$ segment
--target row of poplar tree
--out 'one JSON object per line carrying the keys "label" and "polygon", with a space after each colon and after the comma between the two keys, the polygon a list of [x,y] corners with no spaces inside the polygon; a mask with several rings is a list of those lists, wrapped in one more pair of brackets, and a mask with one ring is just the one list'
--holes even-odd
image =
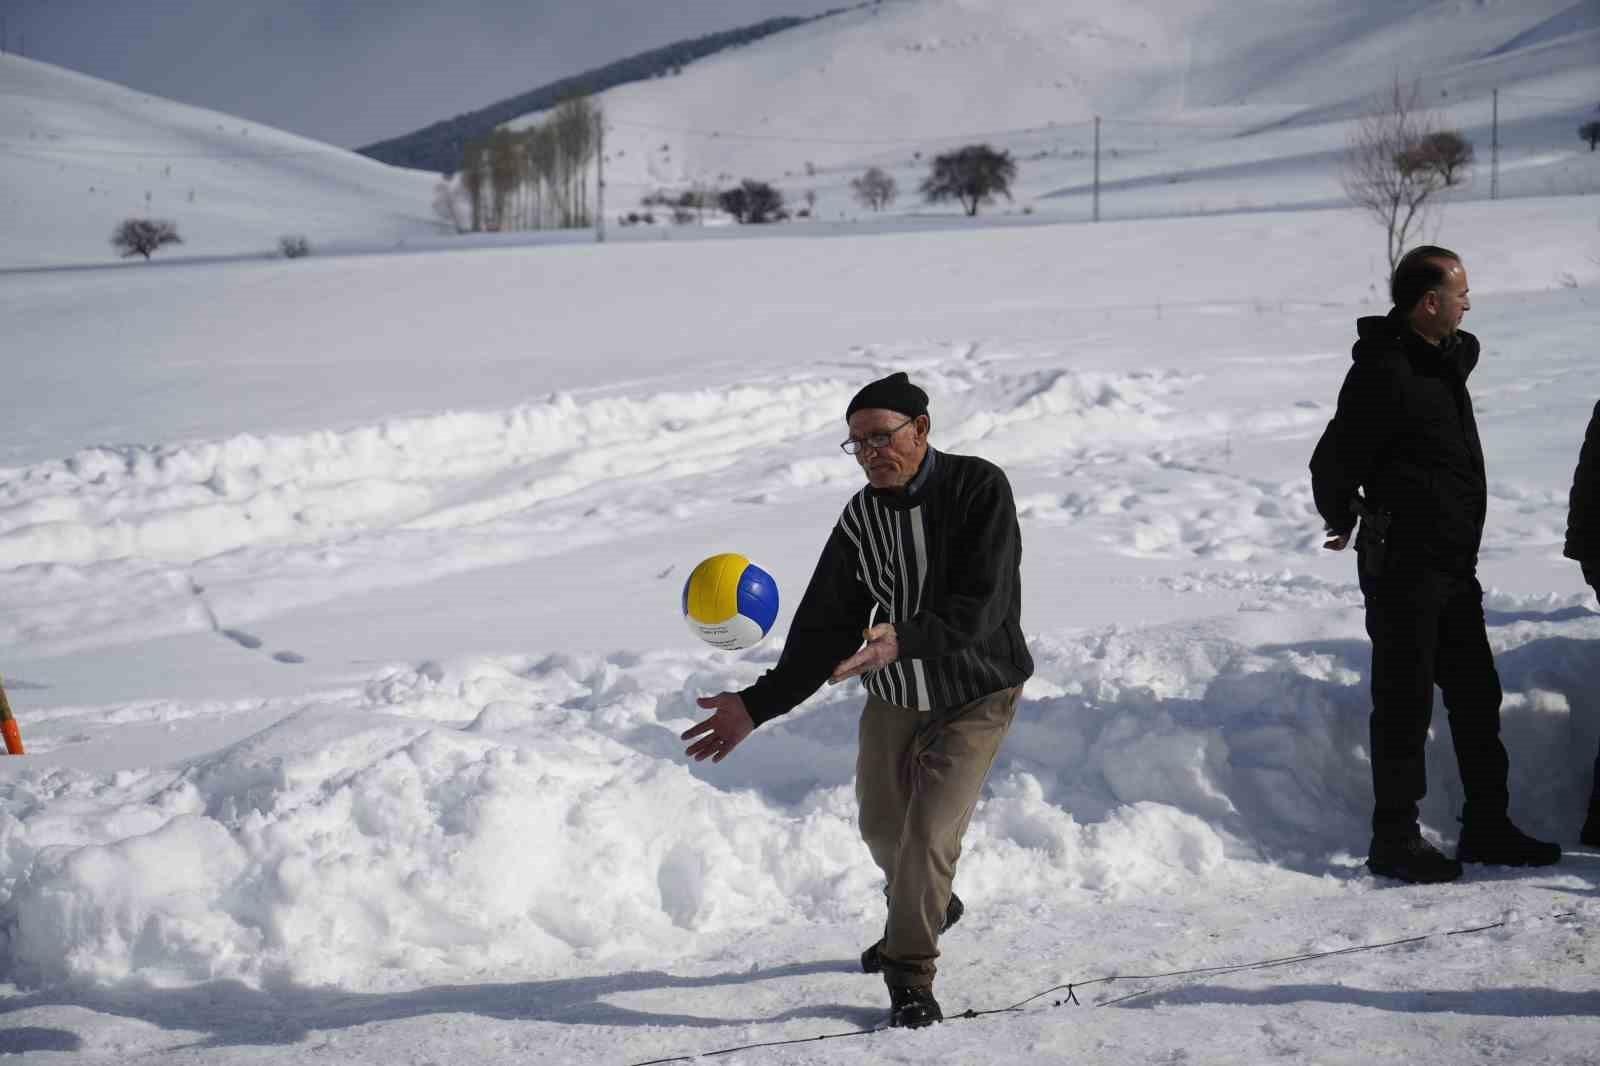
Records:
{"label": "row of poplar tree", "polygon": [[588,97],[577,97],[560,104],[545,121],[519,131],[499,129],[482,139],[467,142],[459,179],[469,208],[471,231],[493,231],[584,227],[592,224],[589,173],[599,151],[601,111]]}

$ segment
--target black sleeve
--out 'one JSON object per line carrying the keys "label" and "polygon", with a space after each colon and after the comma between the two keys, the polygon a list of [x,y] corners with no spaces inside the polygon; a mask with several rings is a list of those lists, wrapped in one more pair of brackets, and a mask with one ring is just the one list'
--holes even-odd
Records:
{"label": "black sleeve", "polygon": [[1328,529],[1336,535],[1349,535],[1357,520],[1350,508],[1351,497],[1372,477],[1377,460],[1394,432],[1393,384],[1387,371],[1359,363],[1351,367],[1339,394],[1336,411],[1315,448],[1310,464],[1315,504]]}
{"label": "black sleeve", "polygon": [[835,525],[794,616],[785,646],[777,665],[740,694],[756,726],[788,712],[809,697],[829,678],[835,666],[862,646],[862,634],[874,606],[870,593],[857,574],[858,556],[843,529]]}
{"label": "black sleeve", "polygon": [[945,595],[910,618],[895,623],[900,658],[936,658],[979,643],[998,629],[1005,621],[1018,594],[1021,541],[1013,495],[1004,473],[993,467],[988,476],[974,487],[950,546],[952,560],[965,560],[965,565],[953,566]]}
{"label": "black sleeve", "polygon": [[1596,511],[1600,500],[1600,403],[1597,403],[1589,422],[1575,471],[1569,497],[1569,515],[1564,555],[1580,561],[1600,562],[1600,514]]}

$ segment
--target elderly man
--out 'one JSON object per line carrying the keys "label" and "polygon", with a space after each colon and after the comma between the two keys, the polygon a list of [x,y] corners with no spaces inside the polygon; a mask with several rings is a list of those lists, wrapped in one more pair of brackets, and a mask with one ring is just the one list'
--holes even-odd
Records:
{"label": "elderly man", "polygon": [[840,446],[859,462],[868,483],[851,498],[831,532],[794,619],[778,664],[747,689],[699,699],[714,714],[683,733],[689,757],[721,761],[757,726],[790,711],[823,684],[861,675],[868,694],[860,722],[856,786],[861,834],[887,882],[888,915],[883,938],[863,952],[863,970],[883,973],[891,1001],[890,1025],[917,1028],[943,1019],[933,991],[939,935],[960,913],[951,885],[963,835],[1033,664],[1020,627],[1020,533],[1010,486],[1002,470],[981,458],[939,452],[930,446],[927,394],[897,372],[863,387],[846,408],[849,437]]}
{"label": "elderly man", "polygon": [[[1479,359],[1479,341],[1458,327],[1470,306],[1467,273],[1459,256],[1445,248],[1424,245],[1405,254],[1391,278],[1393,308],[1387,316],[1359,318],[1353,358],[1333,417],[1310,460],[1315,503],[1327,526],[1329,550],[1343,550],[1362,511],[1356,546],[1372,651],[1370,749],[1375,799],[1368,869],[1407,882],[1444,882],[1460,877],[1463,862],[1525,866],[1554,864],[1561,848],[1528,837],[1508,820],[1508,758],[1499,734],[1502,691],[1487,638],[1476,565],[1488,501],[1484,459],[1466,381]],[[1417,807],[1426,790],[1424,748],[1432,714],[1435,683],[1442,691],[1465,796],[1456,860],[1449,859],[1420,836]]]}

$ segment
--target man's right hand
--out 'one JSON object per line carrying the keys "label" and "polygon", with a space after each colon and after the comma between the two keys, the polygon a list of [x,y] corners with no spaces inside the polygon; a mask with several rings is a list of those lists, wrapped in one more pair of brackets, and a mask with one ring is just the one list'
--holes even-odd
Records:
{"label": "man's right hand", "polygon": [[1330,530],[1326,530],[1324,534],[1328,537],[1323,546],[1324,549],[1334,551],[1341,551],[1346,548],[1350,540],[1350,533],[1342,534],[1335,534]]}
{"label": "man's right hand", "polygon": [[683,732],[679,739],[686,740],[700,738],[686,748],[686,755],[698,762],[710,757],[715,764],[719,762],[754,730],[754,723],[740,694],[725,691],[714,696],[698,698],[696,702],[702,708],[715,711],[712,715]]}

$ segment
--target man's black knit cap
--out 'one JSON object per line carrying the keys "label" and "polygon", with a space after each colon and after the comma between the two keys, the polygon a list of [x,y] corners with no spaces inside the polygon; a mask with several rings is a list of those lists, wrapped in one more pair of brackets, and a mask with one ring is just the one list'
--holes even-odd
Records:
{"label": "man's black knit cap", "polygon": [[883,378],[871,382],[858,391],[847,407],[846,420],[860,409],[885,409],[899,412],[911,418],[926,414],[928,409],[928,396],[921,388],[911,383],[905,372],[895,372]]}

